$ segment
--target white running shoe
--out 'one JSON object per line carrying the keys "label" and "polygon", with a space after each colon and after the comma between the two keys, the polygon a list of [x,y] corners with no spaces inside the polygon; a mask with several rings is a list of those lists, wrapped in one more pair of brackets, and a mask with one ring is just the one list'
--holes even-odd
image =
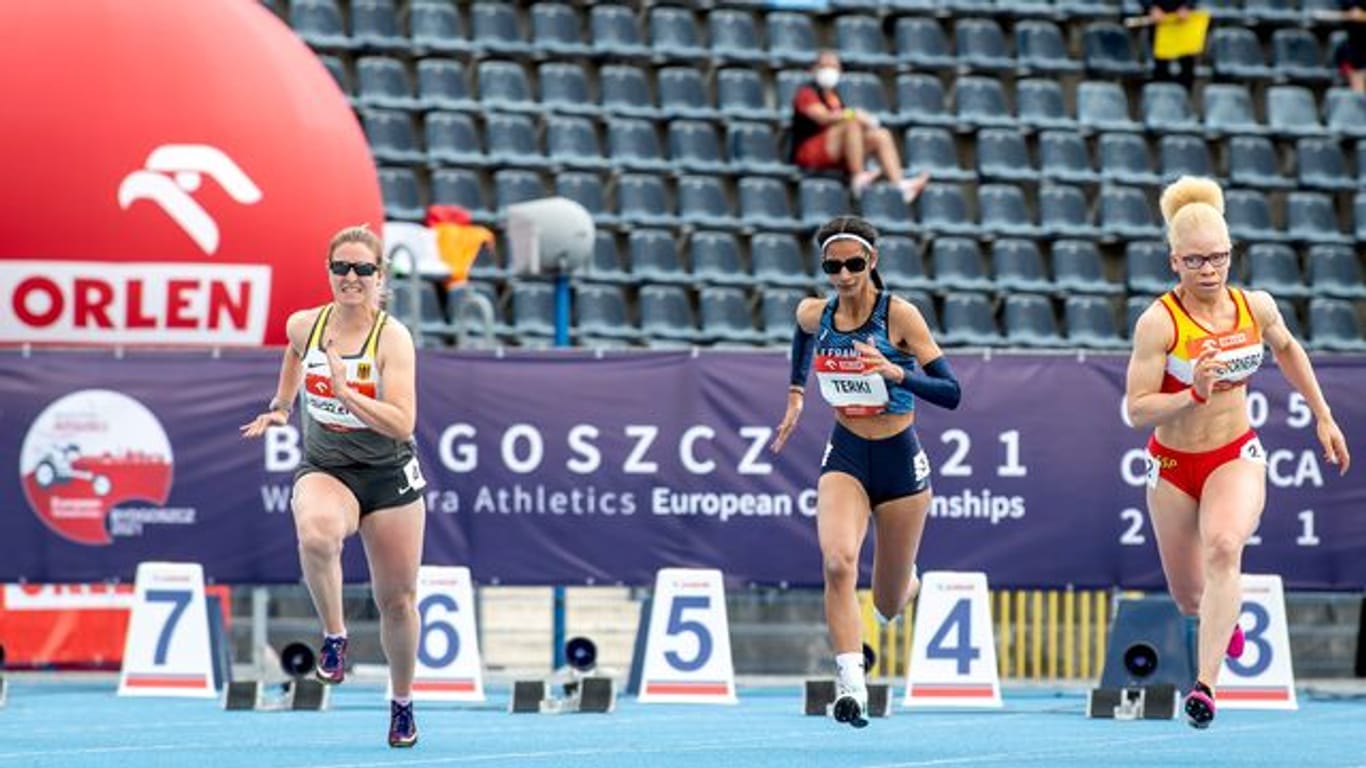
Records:
{"label": "white running shoe", "polygon": [[832,715],[837,722],[848,723],[856,728],[862,728],[868,725],[866,714],[868,706],[868,695],[866,685],[851,685],[837,676],[836,683],[836,696],[832,708]]}

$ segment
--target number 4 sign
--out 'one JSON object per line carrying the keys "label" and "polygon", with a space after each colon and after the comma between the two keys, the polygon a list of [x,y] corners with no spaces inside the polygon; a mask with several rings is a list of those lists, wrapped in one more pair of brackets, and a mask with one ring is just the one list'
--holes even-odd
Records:
{"label": "number 4 sign", "polygon": [[196,563],[142,562],[137,568],[134,601],[127,630],[118,694],[128,696],[213,697],[217,695],[213,683],[212,660],[202,567]]}
{"label": "number 4 sign", "polygon": [[658,572],[650,616],[638,700],[644,702],[687,703],[737,703],[722,574],[716,569],[663,569]]}
{"label": "number 4 sign", "polygon": [[1002,707],[993,629],[990,616],[986,575],[980,572],[956,572],[935,571],[924,574],[916,611],[904,707]]}
{"label": "number 4 sign", "polygon": [[1243,654],[1237,659],[1225,658],[1216,692],[1219,707],[1225,709],[1298,709],[1296,698],[1281,577],[1274,575],[1246,575],[1242,576],[1243,602],[1239,622],[1244,631],[1245,643]]}
{"label": "number 4 sign", "polygon": [[416,673],[412,693],[414,700],[433,701],[485,701],[481,658],[476,627],[471,573],[467,567],[422,566],[419,573],[416,599],[420,625]]}

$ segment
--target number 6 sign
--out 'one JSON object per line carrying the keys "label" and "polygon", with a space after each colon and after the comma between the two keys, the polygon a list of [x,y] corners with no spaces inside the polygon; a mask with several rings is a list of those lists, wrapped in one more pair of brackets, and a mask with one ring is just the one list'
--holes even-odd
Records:
{"label": "number 6 sign", "polygon": [[1239,620],[1245,634],[1245,649],[1238,659],[1225,658],[1216,690],[1218,705],[1225,709],[1298,709],[1297,705],[1281,577],[1277,575],[1246,575],[1242,576],[1243,602]]}
{"label": "number 6 sign", "polygon": [[419,572],[416,600],[420,626],[416,672],[412,693],[414,700],[433,701],[485,701],[481,658],[477,635],[471,574],[467,567],[423,566]]}
{"label": "number 6 sign", "polygon": [[644,702],[693,703],[736,703],[734,676],[721,571],[713,569],[663,569],[658,572],[650,615],[638,700]]}

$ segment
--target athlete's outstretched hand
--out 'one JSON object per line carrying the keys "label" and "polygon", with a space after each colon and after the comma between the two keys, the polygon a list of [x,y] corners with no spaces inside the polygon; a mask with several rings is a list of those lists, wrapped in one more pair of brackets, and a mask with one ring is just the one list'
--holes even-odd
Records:
{"label": "athlete's outstretched hand", "polygon": [[795,428],[803,407],[804,393],[795,389],[789,389],[786,408],[784,416],[776,431],[776,435],[770,445],[770,450],[775,453],[780,451]]}
{"label": "athlete's outstretched hand", "polygon": [[1318,420],[1316,428],[1317,436],[1323,448],[1325,459],[1331,464],[1338,465],[1339,475],[1345,475],[1350,465],[1350,455],[1347,448],[1344,435],[1334,420],[1330,417],[1326,420]]}
{"label": "athlete's outstretched hand", "polygon": [[239,427],[242,437],[247,438],[260,437],[270,426],[285,426],[288,422],[288,414],[278,410],[273,410],[258,415],[250,422]]}

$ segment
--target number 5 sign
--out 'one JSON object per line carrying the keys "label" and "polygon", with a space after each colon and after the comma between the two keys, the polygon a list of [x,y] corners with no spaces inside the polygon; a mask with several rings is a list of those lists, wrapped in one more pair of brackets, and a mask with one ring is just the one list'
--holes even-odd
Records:
{"label": "number 5 sign", "polygon": [[423,566],[419,572],[416,600],[420,626],[416,672],[412,691],[413,699],[427,701],[485,701],[481,658],[477,635],[471,574],[467,567]]}
{"label": "number 5 sign", "polygon": [[1225,658],[1216,690],[1218,705],[1225,709],[1297,709],[1282,582],[1278,575],[1245,575],[1242,579],[1243,602],[1239,622],[1244,631],[1245,647],[1240,658]]}
{"label": "number 5 sign", "polygon": [[202,567],[196,563],[142,562],[137,568],[134,601],[127,630],[118,694],[128,696],[213,697],[217,695],[213,683],[212,659]]}
{"label": "number 5 sign", "polygon": [[687,703],[737,703],[722,574],[716,569],[663,569],[658,572],[651,609],[638,700],[644,702]]}
{"label": "number 5 sign", "polygon": [[1002,707],[993,629],[989,609],[987,583],[985,573],[933,571],[924,574],[916,611],[904,707]]}

